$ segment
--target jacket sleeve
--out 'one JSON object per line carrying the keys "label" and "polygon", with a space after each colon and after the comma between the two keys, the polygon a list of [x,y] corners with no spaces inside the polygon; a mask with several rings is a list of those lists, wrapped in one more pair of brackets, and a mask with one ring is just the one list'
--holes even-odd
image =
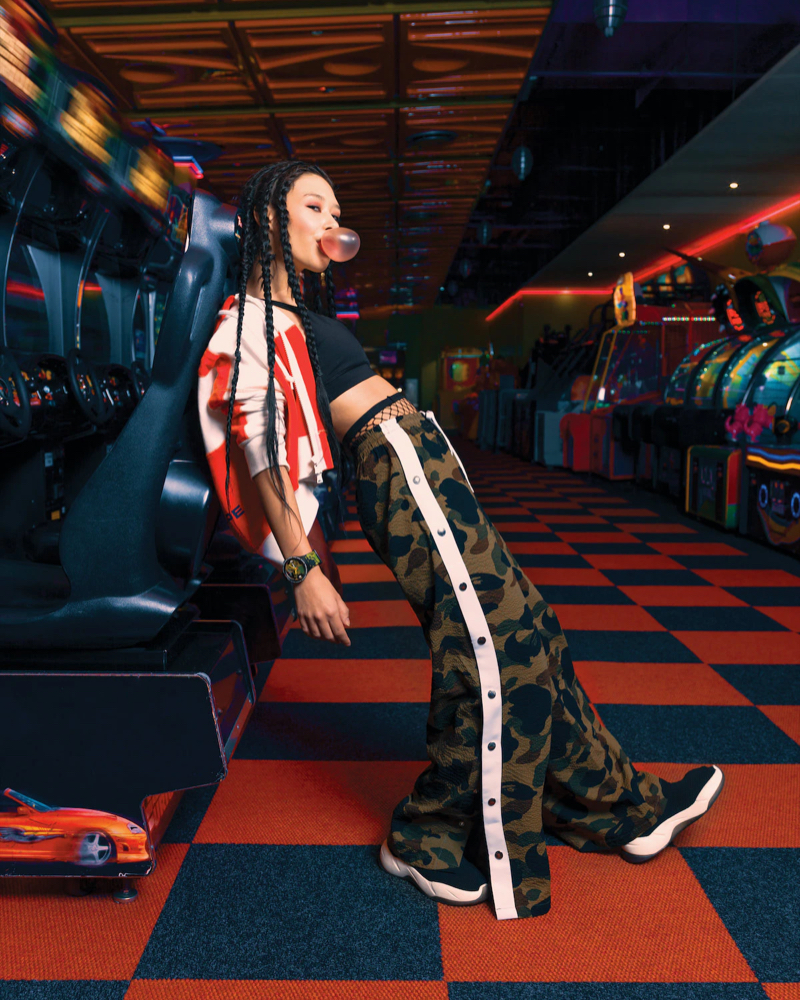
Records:
{"label": "jacket sleeve", "polygon": [[[232,437],[243,451],[251,478],[270,466],[266,445],[267,433],[267,393],[269,374],[265,345],[260,342],[255,346],[243,335],[241,345],[241,353],[231,429]],[[233,373],[233,352],[230,341],[231,325],[235,344],[236,321],[232,318],[223,322],[212,338],[208,353],[214,360],[215,381],[208,409],[218,409],[226,421]],[[285,395],[275,378],[277,451],[279,466],[288,467],[286,444]]]}

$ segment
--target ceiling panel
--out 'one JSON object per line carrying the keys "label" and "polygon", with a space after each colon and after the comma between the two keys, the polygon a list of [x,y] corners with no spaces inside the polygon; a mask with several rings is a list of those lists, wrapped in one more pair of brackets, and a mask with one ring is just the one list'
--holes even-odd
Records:
{"label": "ceiling panel", "polygon": [[171,135],[210,140],[224,148],[221,157],[205,166],[206,184],[225,200],[233,200],[245,179],[262,164],[293,156],[317,162],[332,174],[343,211],[343,222],[361,233],[363,249],[358,259],[342,268],[341,283],[355,286],[363,310],[393,302],[423,306],[433,303],[460,243],[549,12],[550,0],[521,0],[509,5],[480,0],[469,10],[446,10],[441,3],[354,3],[336,6],[313,0],[290,7],[272,0],[258,4],[202,0],[156,3],[139,0],[48,0],[62,39],[61,57],[98,76],[114,92],[130,124],[148,120]]}

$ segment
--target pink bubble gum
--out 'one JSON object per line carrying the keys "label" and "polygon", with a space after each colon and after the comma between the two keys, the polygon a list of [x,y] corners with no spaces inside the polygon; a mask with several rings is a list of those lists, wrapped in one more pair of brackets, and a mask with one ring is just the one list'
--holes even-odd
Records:
{"label": "pink bubble gum", "polygon": [[352,230],[342,227],[334,229],[327,230],[320,241],[323,252],[333,260],[337,262],[346,262],[355,257],[360,247],[360,238],[357,233]]}

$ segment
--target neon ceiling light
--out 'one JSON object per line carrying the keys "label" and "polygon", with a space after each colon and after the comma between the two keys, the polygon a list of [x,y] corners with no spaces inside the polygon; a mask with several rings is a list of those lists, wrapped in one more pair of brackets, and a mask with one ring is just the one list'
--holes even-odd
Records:
{"label": "neon ceiling light", "polygon": [[612,293],[610,288],[565,288],[522,288],[505,301],[486,317],[486,321],[490,321],[515,302],[523,297],[534,296],[573,295],[607,296]]}
{"label": "neon ceiling light", "polygon": [[[741,233],[746,232],[763,221],[768,221],[796,207],[800,207],[800,195],[794,195],[762,211],[736,223],[715,231],[702,238],[695,243],[680,249],[689,256],[697,256],[719,244]],[[602,289],[579,289],[523,288],[507,299],[485,318],[487,322],[491,320],[524,295],[550,295],[561,294],[610,295],[614,288]],[[652,276],[668,269],[682,259],[668,253],[646,268],[634,273],[634,281],[641,282]]]}
{"label": "neon ceiling light", "polygon": [[[760,222],[767,221],[796,207],[800,206],[800,196],[794,195],[746,219],[718,230],[702,238],[695,243],[683,248],[683,252],[691,256],[697,256],[709,249],[757,226]],[[671,254],[658,259],[654,264],[634,274],[634,279],[639,282],[669,268],[680,259]]]}

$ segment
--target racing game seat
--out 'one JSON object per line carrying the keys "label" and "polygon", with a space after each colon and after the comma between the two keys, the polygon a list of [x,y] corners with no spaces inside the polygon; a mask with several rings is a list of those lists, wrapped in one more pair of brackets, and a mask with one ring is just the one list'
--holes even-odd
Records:
{"label": "racing game seat", "polygon": [[198,367],[214,327],[229,271],[239,263],[234,228],[235,208],[220,203],[207,192],[195,192],[189,228],[189,240],[164,316],[152,368],[152,383],[109,452],[75,498],[64,521],[59,540],[60,566],[26,564],[18,560],[0,560],[0,649],[113,649],[148,642],[170,623],[179,607],[198,589],[202,558],[214,527],[207,500],[210,487],[185,464],[185,476],[172,505],[175,532],[181,538],[178,561],[187,573],[183,579],[170,574],[176,569],[159,560],[157,538],[165,481],[179,442],[184,450],[189,436],[182,428],[183,415],[192,405]]}

